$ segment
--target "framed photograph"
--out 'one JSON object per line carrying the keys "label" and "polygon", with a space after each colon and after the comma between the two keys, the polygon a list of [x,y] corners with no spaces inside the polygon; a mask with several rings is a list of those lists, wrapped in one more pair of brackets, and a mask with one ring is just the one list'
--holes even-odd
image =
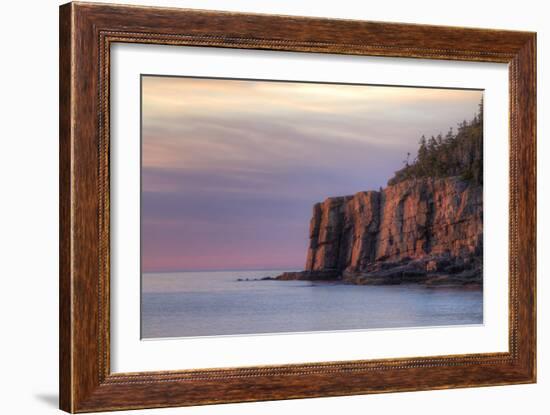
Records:
{"label": "framed photograph", "polygon": [[82,3],[70,3],[60,7],[60,407],[69,413],[528,383],[536,382],[535,266],[536,256],[536,34],[525,32]]}

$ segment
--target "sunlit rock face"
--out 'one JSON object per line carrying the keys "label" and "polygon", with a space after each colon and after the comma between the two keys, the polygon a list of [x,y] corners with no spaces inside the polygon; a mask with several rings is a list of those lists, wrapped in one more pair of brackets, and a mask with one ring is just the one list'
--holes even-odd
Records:
{"label": "sunlit rock face", "polygon": [[431,178],[407,180],[378,191],[360,192],[352,196],[332,197],[314,206],[310,227],[310,240],[305,271],[300,273],[286,273],[284,279],[339,279],[360,284],[384,284],[408,282],[445,283],[456,284],[481,283],[482,277],[483,218],[483,200],[482,187],[470,184],[455,177],[436,179]]}

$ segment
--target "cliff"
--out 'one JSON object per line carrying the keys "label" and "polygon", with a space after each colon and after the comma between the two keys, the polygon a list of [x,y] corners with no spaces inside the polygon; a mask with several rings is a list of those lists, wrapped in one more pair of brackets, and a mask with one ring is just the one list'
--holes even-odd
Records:
{"label": "cliff", "polygon": [[294,273],[284,273],[277,279],[339,280],[359,284],[396,284],[404,282],[421,282],[431,284],[480,284],[482,280],[482,249],[483,245],[482,210],[482,186],[455,177],[410,179],[378,191],[361,192],[351,196],[333,197],[314,205],[309,234],[310,240],[305,271]]}

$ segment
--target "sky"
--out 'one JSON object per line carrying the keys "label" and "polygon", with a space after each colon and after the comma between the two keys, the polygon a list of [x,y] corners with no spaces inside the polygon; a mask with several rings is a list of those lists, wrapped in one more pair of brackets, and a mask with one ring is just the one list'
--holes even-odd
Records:
{"label": "sky", "polygon": [[431,136],[446,132],[460,122],[473,118],[482,95],[482,91],[357,85],[150,76],[142,76],[142,268],[144,272],[196,270],[271,269],[303,269],[306,258],[309,224],[313,205],[327,198],[385,187],[387,180],[402,166],[408,151],[415,157],[421,135]]}

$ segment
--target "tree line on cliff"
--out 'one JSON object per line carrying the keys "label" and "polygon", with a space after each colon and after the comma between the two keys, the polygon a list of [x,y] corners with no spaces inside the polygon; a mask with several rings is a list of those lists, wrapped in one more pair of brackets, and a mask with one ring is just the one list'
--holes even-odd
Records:
{"label": "tree line on cliff", "polygon": [[393,185],[409,179],[429,177],[443,177],[458,176],[467,181],[480,186],[483,182],[483,100],[480,101],[478,111],[470,121],[465,120],[459,124],[456,133],[450,128],[445,137],[441,133],[435,137],[431,136],[428,140],[423,134],[420,140],[417,155],[414,160],[410,162],[410,153],[407,154],[404,167],[395,172],[394,176],[388,181],[388,185]]}

